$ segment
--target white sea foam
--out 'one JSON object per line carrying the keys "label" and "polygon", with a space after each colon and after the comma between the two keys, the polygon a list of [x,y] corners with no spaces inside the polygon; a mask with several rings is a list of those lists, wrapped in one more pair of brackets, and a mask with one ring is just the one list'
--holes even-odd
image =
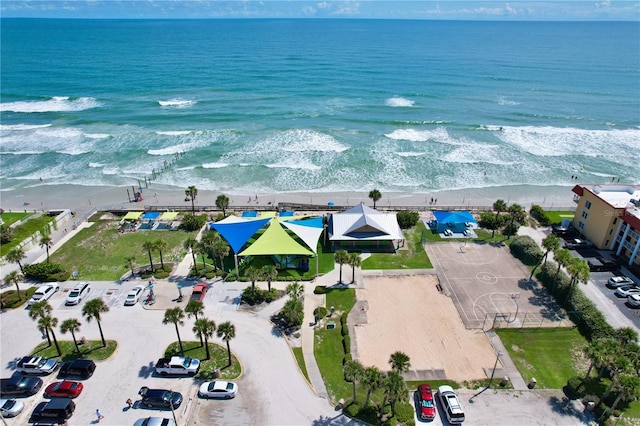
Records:
{"label": "white sea foam", "polygon": [[415,103],[414,101],[406,99],[407,98],[397,97],[391,97],[393,98],[388,98],[385,102],[386,106],[397,107],[412,107]]}
{"label": "white sea foam", "polygon": [[35,125],[23,124],[18,124],[12,125],[0,124],[0,131],[23,131],[49,127],[52,125],[50,124]]}
{"label": "white sea foam", "polygon": [[450,152],[442,157],[442,160],[451,163],[474,164],[481,163],[497,165],[509,165],[515,162],[501,158],[501,152],[498,146],[495,145],[475,144],[470,141],[468,145],[461,146]]}
{"label": "white sea foam", "polygon": [[187,130],[183,130],[185,131],[160,131],[154,132],[158,135],[172,136],[176,136],[187,135],[191,133],[191,131]]}
{"label": "white sea foam", "polygon": [[90,162],[88,163],[88,167],[93,168],[100,168],[105,166],[106,165],[102,163]]}
{"label": "white sea foam", "polygon": [[396,152],[395,154],[402,157],[417,157],[427,155],[427,153],[425,152]]}
{"label": "white sea foam", "polygon": [[158,101],[158,104],[163,107],[168,107],[183,108],[191,106],[196,104],[197,102],[194,100],[186,100],[180,99],[174,98],[176,99],[171,99],[163,101],[161,100]]}
{"label": "white sea foam", "polygon": [[331,136],[315,131],[304,129],[292,129],[278,134],[267,140],[267,144],[271,145],[275,143],[274,148],[279,146],[282,151],[295,152],[310,152],[314,151],[325,152],[334,152],[339,153],[347,150],[349,148],[342,144]]}
{"label": "white sea foam", "polygon": [[216,162],[218,163],[206,163],[201,166],[206,169],[224,168],[229,166],[231,164],[220,162]]}
{"label": "white sea foam", "polygon": [[0,111],[8,111],[24,113],[62,112],[69,111],[81,111],[94,108],[100,105],[94,98],[86,97],[77,98],[61,97],[54,97],[43,101],[21,101],[4,103],[0,103]]}
{"label": "white sea foam", "polygon": [[95,133],[86,133],[83,135],[87,138],[92,139],[104,139],[110,137],[110,135],[109,134]]}
{"label": "white sea foam", "polygon": [[447,131],[444,127],[439,127],[432,130],[401,129],[397,129],[390,133],[385,135],[387,138],[395,140],[405,140],[413,142],[423,142],[432,141],[444,143],[451,143],[456,144],[456,141],[450,137]]}
{"label": "white sea foam", "polygon": [[510,100],[505,97],[499,97],[497,102],[498,102],[499,105],[520,105],[520,103],[516,101]]}
{"label": "white sea foam", "polygon": [[308,161],[297,161],[294,159],[290,159],[292,160],[283,162],[271,164],[265,164],[266,167],[271,168],[297,169],[301,169],[305,170],[314,171],[321,170],[321,167],[313,164]]}

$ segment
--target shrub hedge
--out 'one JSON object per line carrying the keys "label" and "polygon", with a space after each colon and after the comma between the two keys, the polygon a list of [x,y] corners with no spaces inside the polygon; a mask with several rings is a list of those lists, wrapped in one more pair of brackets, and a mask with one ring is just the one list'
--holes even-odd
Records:
{"label": "shrub hedge", "polygon": [[526,236],[516,236],[510,244],[510,249],[512,253],[524,263],[528,265],[536,265],[543,256],[543,252],[533,238]]}
{"label": "shrub hedge", "polygon": [[533,205],[530,210],[530,215],[535,219],[536,219],[541,226],[550,226],[552,222],[552,221],[542,207],[538,205]]}
{"label": "shrub hedge", "polygon": [[70,273],[63,268],[60,264],[49,262],[42,262],[26,265],[24,267],[25,277],[33,279],[43,282],[57,282],[69,280]]}

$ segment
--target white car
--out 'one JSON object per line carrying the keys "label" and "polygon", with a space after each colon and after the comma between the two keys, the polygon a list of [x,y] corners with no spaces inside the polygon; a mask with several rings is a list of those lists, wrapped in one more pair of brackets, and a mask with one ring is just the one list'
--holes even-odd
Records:
{"label": "white car", "polygon": [[640,287],[633,285],[626,285],[624,286],[618,287],[614,292],[616,296],[621,297],[628,297],[632,295],[636,295],[640,294]]}
{"label": "white car", "polygon": [[89,283],[87,282],[80,282],[70,291],[66,299],[65,305],[75,305],[79,304],[81,300],[89,294],[90,290]]}
{"label": "white car", "polygon": [[13,399],[0,399],[0,412],[3,417],[14,417],[20,414],[24,408],[24,403],[20,401]]}
{"label": "white car", "polygon": [[171,419],[159,417],[147,417],[149,418],[144,418],[137,420],[134,424],[134,426],[175,426],[175,422]]}
{"label": "white car", "polygon": [[137,285],[132,288],[127,295],[125,300],[124,303],[125,306],[135,305],[140,299],[145,287],[140,285]]}
{"label": "white car", "polygon": [[42,286],[37,289],[29,300],[28,299],[27,305],[30,306],[35,303],[40,301],[49,299],[53,294],[59,290],[59,283],[53,283],[51,284],[47,284]]}
{"label": "white car", "polygon": [[206,382],[201,385],[198,392],[198,396],[202,398],[221,398],[230,399],[235,397],[239,388],[236,383],[219,380],[215,380],[217,381]]}
{"label": "white car", "polygon": [[628,297],[627,302],[631,307],[640,308],[640,295],[632,295]]}
{"label": "white car", "polygon": [[634,284],[633,280],[625,276],[615,276],[608,279],[607,287],[611,288],[615,288],[626,285],[632,285]]}

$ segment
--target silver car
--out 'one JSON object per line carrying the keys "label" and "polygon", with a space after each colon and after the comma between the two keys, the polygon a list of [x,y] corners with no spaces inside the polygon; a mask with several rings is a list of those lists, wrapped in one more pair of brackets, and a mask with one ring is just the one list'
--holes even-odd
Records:
{"label": "silver car", "polygon": [[615,295],[619,297],[628,297],[632,295],[636,295],[640,294],[640,287],[639,287],[635,285],[623,285],[625,286],[618,287],[615,291]]}
{"label": "silver car", "polygon": [[607,283],[607,287],[611,288],[615,288],[627,285],[634,285],[634,284],[633,280],[625,276],[616,276],[609,278],[609,279]]}
{"label": "silver car", "polygon": [[149,417],[147,418],[142,418],[138,420],[134,423],[134,426],[175,426],[175,422],[171,419],[159,417]]}
{"label": "silver car", "polygon": [[34,303],[44,300],[49,299],[53,294],[59,290],[59,284],[55,283],[47,284],[40,287],[33,293],[32,297],[28,300],[27,305],[30,306]]}
{"label": "silver car", "polygon": [[0,413],[5,417],[14,417],[20,414],[24,408],[24,403],[20,401],[13,399],[0,399]]}

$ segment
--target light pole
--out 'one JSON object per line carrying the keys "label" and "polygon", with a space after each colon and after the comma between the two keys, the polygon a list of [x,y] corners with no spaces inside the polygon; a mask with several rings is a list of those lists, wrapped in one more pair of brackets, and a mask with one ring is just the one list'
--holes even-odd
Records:
{"label": "light pole", "polygon": [[174,408],[172,400],[173,395],[170,396],[169,402],[173,418],[176,425],[178,424],[177,421],[175,414]]}
{"label": "light pole", "polygon": [[500,350],[499,352],[498,350],[497,355],[492,371],[492,372],[489,383],[487,387],[490,388],[493,380],[499,359],[503,354]]}

